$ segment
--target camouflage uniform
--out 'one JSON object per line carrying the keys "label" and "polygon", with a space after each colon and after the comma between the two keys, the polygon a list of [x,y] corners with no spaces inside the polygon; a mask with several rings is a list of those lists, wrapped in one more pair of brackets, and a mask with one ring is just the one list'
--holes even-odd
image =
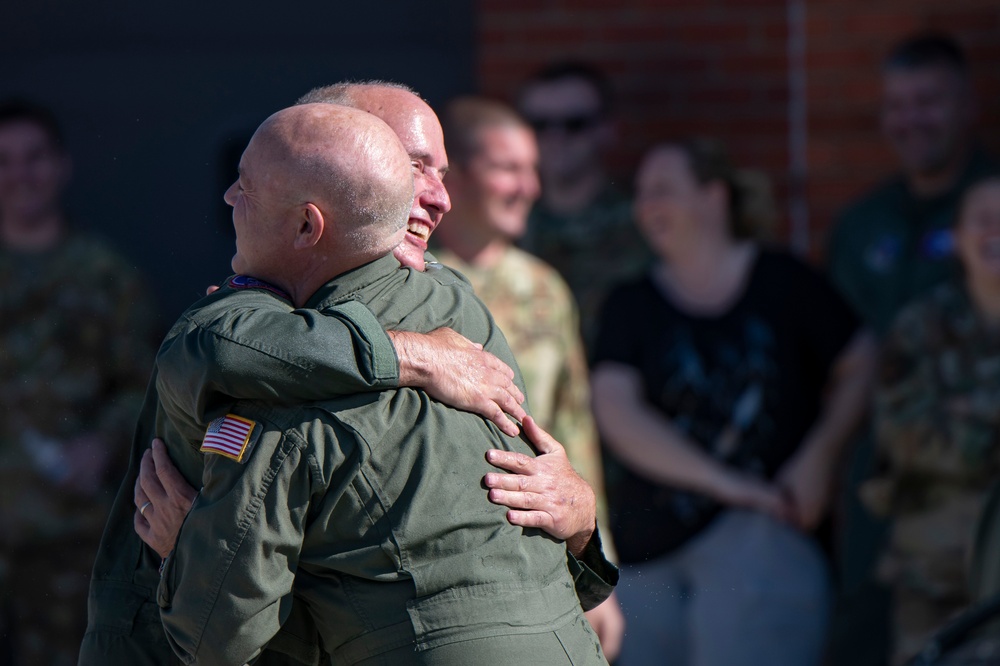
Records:
{"label": "camouflage uniform", "polygon": [[[100,242],[72,235],[54,249],[36,254],[22,254],[0,249],[0,431],[0,596],[5,607],[6,636],[16,652],[15,663],[57,665],[74,663],[86,622],[86,595],[92,560],[120,469],[107,469],[114,462],[123,463],[125,449],[141,400],[153,354],[151,308],[136,274]],[[69,484],[75,450],[77,462],[96,461],[93,482],[85,490]],[[89,451],[79,438],[92,435]]]}
{"label": "camouflage uniform", "polygon": [[[956,275],[951,228],[962,195],[971,183],[996,169],[994,161],[982,151],[975,149],[957,181],[949,190],[930,197],[917,197],[911,191],[902,172],[896,174],[847,206],[834,220],[827,248],[828,268],[830,278],[864,321],[881,339],[904,306]],[[874,435],[868,427],[854,441],[840,502],[844,513],[836,532],[841,599],[835,618],[834,634],[848,638],[835,641],[836,665],[854,666],[882,663],[885,647],[887,596],[869,577],[885,534],[885,524],[875,521],[857,500],[857,487],[871,472],[874,455]]]}
{"label": "camouflage uniform", "polygon": [[640,274],[652,257],[632,220],[631,200],[609,186],[590,206],[575,214],[569,215],[558,214],[546,208],[540,200],[531,211],[527,233],[519,245],[541,258],[559,272],[569,286],[579,308],[581,329],[586,350],[592,350],[595,342],[600,309],[610,288]]}
{"label": "camouflage uniform", "polygon": [[[487,306],[507,340],[524,377],[528,402],[536,421],[565,447],[569,458],[575,469],[594,488],[598,503],[597,517],[600,524],[608,525],[599,445],[590,406],[589,384],[585,357],[578,331],[576,309],[565,283],[553,269],[525,252],[511,246],[497,264],[489,268],[479,268],[463,262],[457,255],[446,250],[434,251],[439,260],[468,278],[476,294]],[[609,537],[605,537],[605,552],[613,552]]]}
{"label": "camouflage uniform", "polygon": [[962,284],[954,280],[936,288],[927,296],[902,312],[886,341],[877,398],[877,431],[879,452],[887,464],[887,472],[863,486],[861,495],[870,508],[894,519],[888,550],[880,568],[881,577],[894,586],[897,659],[918,649],[931,631],[968,603],[967,572],[975,524],[988,488],[1000,473],[1000,448],[997,437],[1000,426],[1000,336],[978,317]]}

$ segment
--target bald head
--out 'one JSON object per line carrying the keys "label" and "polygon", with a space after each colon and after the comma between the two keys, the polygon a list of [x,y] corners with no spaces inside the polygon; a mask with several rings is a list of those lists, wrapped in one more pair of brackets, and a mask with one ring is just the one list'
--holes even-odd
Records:
{"label": "bald head", "polygon": [[227,192],[226,199],[234,208],[234,224],[237,234],[237,253],[233,261],[234,270],[278,283],[294,294],[306,284],[315,288],[342,272],[389,252],[401,239],[412,196],[412,177],[408,156],[393,131],[373,115],[345,107],[326,104],[308,104],[281,110],[264,121],[255,133],[240,162],[240,180]]}
{"label": "bald head", "polygon": [[404,239],[394,250],[394,255],[403,265],[424,271],[424,256],[429,238],[451,207],[449,196],[442,180],[449,167],[440,124],[433,110],[407,86],[379,81],[341,83],[314,89],[300,99],[298,104],[319,103],[345,105],[371,113],[387,123],[399,137],[410,158],[414,175],[414,195]]}
{"label": "bald head", "polygon": [[347,81],[319,87],[311,90],[296,101],[297,105],[313,103],[327,103],[353,107],[379,115],[375,110],[380,107],[384,107],[387,99],[398,96],[409,97],[414,97],[418,100],[422,100],[418,93],[411,87],[401,83],[381,80],[366,80],[364,81]]}
{"label": "bald head", "polygon": [[404,225],[412,188],[408,156],[393,131],[377,118],[350,108],[321,104],[307,104],[282,110],[268,118],[255,133],[253,140],[261,143],[285,194],[290,200],[319,202],[324,212],[336,214],[340,221],[338,226],[363,252],[383,254],[392,248],[391,238]]}

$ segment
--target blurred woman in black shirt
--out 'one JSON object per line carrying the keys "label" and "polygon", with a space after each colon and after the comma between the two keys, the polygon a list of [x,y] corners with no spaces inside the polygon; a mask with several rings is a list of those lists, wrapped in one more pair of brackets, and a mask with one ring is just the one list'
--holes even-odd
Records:
{"label": "blurred woman in black shirt", "polygon": [[762,247],[753,237],[771,210],[764,182],[733,169],[719,143],[700,140],[658,146],[646,155],[637,178],[636,218],[658,261],[646,277],[613,291],[603,311],[593,374],[595,411],[610,461],[606,471],[613,533],[624,568],[619,593],[629,624],[620,664],[803,666],[820,662],[829,595],[825,560],[810,535],[827,510],[835,471],[848,436],[865,413],[874,362],[874,341],[822,276],[788,253]]}

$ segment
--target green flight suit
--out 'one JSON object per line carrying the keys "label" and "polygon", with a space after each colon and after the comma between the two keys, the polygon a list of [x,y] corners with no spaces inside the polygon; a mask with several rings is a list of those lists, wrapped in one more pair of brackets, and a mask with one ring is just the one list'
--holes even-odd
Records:
{"label": "green flight suit", "polygon": [[[566,548],[538,530],[514,527],[505,520],[505,509],[489,502],[477,480],[490,469],[484,452],[497,447],[531,453],[526,440],[506,437],[493,424],[473,414],[446,407],[417,390],[402,388],[293,407],[255,400],[213,409],[206,399],[206,386],[189,380],[200,361],[180,331],[161,346],[157,387],[167,414],[193,446],[204,436],[204,485],[181,530],[174,553],[168,559],[159,590],[161,614],[170,642],[186,663],[238,664],[255,657],[288,617],[294,596],[314,617],[323,645],[337,663],[451,664],[476,662],[521,663],[527,649],[536,663],[582,664],[605,663],[599,644],[582,613],[566,563]],[[385,328],[425,332],[448,325],[516,368],[516,362],[491,316],[465,283],[442,272],[433,276],[399,269],[395,258],[388,256],[337,277],[318,291],[307,305],[319,309],[354,300],[368,306]],[[235,414],[253,426],[234,457],[211,451],[209,435],[193,428],[211,417],[232,421]],[[512,643],[522,646],[520,655],[506,653]]]}
{"label": "green flight suit", "polygon": [[[199,395],[202,403],[190,406],[194,413],[217,409],[233,398],[275,400],[286,404],[395,386],[398,382],[398,367],[393,347],[371,312],[353,300],[314,310],[294,309],[287,299],[263,286],[247,289],[228,286],[196,303],[182,317],[168,336],[169,341],[184,331],[184,344],[195,370],[182,380],[191,382],[191,393]],[[164,437],[175,463],[193,486],[201,486],[203,456],[188,443],[202,437],[207,421],[195,424],[186,416],[176,423],[168,418],[156,389],[159,364],[152,377],[133,443],[131,461],[106,527],[91,583],[89,623],[80,658],[80,665],[114,663],[169,665],[178,663],[167,644],[154,600],[160,558],[140,541],[133,528],[133,488],[141,457],[154,436]],[[569,566],[577,580],[581,602],[588,610],[607,597],[617,579],[617,571],[605,560],[597,534],[579,561],[569,556]],[[320,657],[308,616],[300,612],[301,623],[289,620],[257,664],[285,664],[283,653],[293,654],[301,663],[317,663]],[[455,279],[450,271],[433,271],[444,279]]]}
{"label": "green flight suit", "polygon": [[[204,381],[208,406],[230,401],[225,391],[241,397],[282,398],[289,402],[310,399],[314,391],[326,396],[373,390],[398,384],[398,368],[394,351],[382,328],[368,310],[347,305],[318,311],[294,310],[287,300],[262,288],[238,289],[228,286],[201,300],[184,313],[167,338],[191,327],[197,333],[186,338],[193,359],[200,358],[194,379]],[[203,456],[180,435],[177,426],[166,415],[156,388],[159,366],[154,368],[133,439],[129,467],[113,505],[96,558],[90,586],[88,624],[79,659],[80,666],[126,663],[137,666],[172,666],[179,663],[166,640],[155,599],[161,558],[141,541],[133,529],[134,485],[142,456],[155,436],[165,439],[174,463],[192,486],[201,487]],[[277,649],[295,654],[302,663],[315,663],[321,658],[305,617],[305,627],[291,626],[279,636]],[[266,653],[258,664],[284,664],[281,656]]]}

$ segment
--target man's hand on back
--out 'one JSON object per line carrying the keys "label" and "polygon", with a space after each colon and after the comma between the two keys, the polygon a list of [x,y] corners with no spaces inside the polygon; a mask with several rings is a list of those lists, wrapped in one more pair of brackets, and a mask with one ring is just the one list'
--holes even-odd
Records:
{"label": "man's hand on back", "polygon": [[524,417],[523,422],[525,433],[541,455],[534,457],[515,452],[493,449],[486,452],[489,463],[508,471],[512,474],[487,473],[483,481],[489,489],[489,501],[509,507],[507,518],[514,525],[540,528],[557,538],[566,540],[568,549],[576,556],[580,555],[590,540],[596,525],[596,501],[594,492],[588,483],[578,475],[571,465],[561,444],[538,426],[531,417]]}
{"label": "man's hand on back", "polygon": [[520,421],[527,415],[522,406],[524,396],[513,381],[514,371],[495,356],[483,350],[482,346],[447,328],[441,328],[426,334],[396,331],[387,331],[395,347],[400,365],[400,385],[421,388],[433,398],[453,407],[478,414],[490,420],[509,436],[518,435],[518,427],[505,413]]}
{"label": "man's hand on back", "polygon": [[172,551],[182,524],[197,494],[171,462],[162,439],[155,439],[141,460],[140,471],[136,482],[134,498],[137,509],[134,516],[134,528],[141,539],[164,558]]}

